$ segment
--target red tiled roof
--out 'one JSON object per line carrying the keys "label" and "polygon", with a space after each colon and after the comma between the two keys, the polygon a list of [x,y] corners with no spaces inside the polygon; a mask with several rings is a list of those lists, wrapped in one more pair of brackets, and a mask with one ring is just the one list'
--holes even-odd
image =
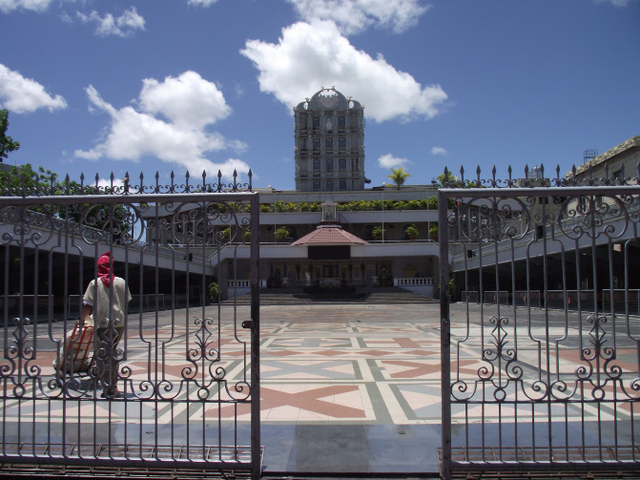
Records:
{"label": "red tiled roof", "polygon": [[316,245],[320,244],[327,245],[367,244],[368,242],[344,230],[340,227],[335,225],[329,226],[320,225],[313,231],[292,243],[292,245],[308,245],[312,244]]}

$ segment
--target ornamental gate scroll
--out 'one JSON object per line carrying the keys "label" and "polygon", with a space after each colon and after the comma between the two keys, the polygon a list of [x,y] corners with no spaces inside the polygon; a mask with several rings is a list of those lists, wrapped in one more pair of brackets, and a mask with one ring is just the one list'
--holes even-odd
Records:
{"label": "ornamental gate scroll", "polygon": [[[216,471],[241,472],[260,478],[262,455],[260,442],[258,365],[259,300],[258,291],[259,239],[245,233],[259,230],[259,200],[250,183],[223,184],[219,174],[217,183],[209,183],[203,174],[201,185],[175,184],[173,176],[169,185],[144,185],[142,175],[139,185],[115,185],[112,177],[110,186],[74,184],[50,185],[22,180],[0,193],[0,262],[4,271],[0,279],[3,355],[0,361],[0,409],[2,418],[0,464],[25,473],[31,468],[64,466],[66,472],[86,468],[163,470],[177,476]],[[75,351],[78,341],[68,335],[80,316],[83,295],[89,281],[97,276],[96,259],[107,251],[115,259],[115,273],[124,279],[132,295],[122,339],[117,343],[96,318],[92,359],[84,371],[54,370],[53,362],[60,362],[66,348]],[[223,302],[227,281],[251,278],[251,312],[238,311],[233,303]],[[118,394],[101,388],[100,375],[109,365],[116,364]]]}
{"label": "ornamental gate scroll", "polygon": [[604,475],[608,472],[636,472],[640,470],[640,278],[637,272],[640,267],[640,186],[637,178],[595,178],[591,173],[583,184],[577,177],[530,179],[525,169],[525,179],[501,181],[470,181],[461,180],[439,191],[441,316],[442,338],[442,446],[439,452],[443,478],[492,472],[547,472]]}

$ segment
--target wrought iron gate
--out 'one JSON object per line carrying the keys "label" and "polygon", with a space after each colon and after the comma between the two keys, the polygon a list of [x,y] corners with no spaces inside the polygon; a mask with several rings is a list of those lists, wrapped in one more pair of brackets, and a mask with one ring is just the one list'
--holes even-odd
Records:
{"label": "wrought iron gate", "polygon": [[[189,184],[188,175],[184,184],[160,185],[157,174],[154,185],[131,185],[127,179],[118,187],[112,180],[88,185],[43,183],[39,178],[18,179],[0,196],[0,261],[4,272],[0,278],[3,354],[0,364],[0,409],[2,413],[0,463],[3,469],[28,472],[28,465],[63,465],[67,468],[172,469],[189,476],[220,470],[246,473],[257,479],[261,470],[259,407],[259,303],[258,289],[259,239],[247,232],[259,230],[259,202],[249,183],[224,185],[219,174],[216,183]],[[114,269],[132,295],[124,325],[108,318],[94,318],[94,328],[87,327],[89,360],[74,362],[81,357],[81,337],[73,333],[83,308],[83,296],[90,280],[97,279],[96,259],[107,251],[115,261]],[[250,279],[252,301],[249,315],[220,300],[226,295],[226,285],[237,278]],[[108,287],[109,309],[113,313],[115,287]],[[116,332],[124,331],[119,341]]]}
{"label": "wrought iron gate", "polygon": [[443,478],[488,471],[537,472],[631,472],[640,470],[640,312],[638,307],[640,255],[640,188],[637,178],[595,178],[591,173],[583,184],[576,178],[533,178],[525,172],[525,179],[500,181],[475,181],[456,180],[454,187],[439,190],[442,354],[442,410],[443,444],[440,452]]}

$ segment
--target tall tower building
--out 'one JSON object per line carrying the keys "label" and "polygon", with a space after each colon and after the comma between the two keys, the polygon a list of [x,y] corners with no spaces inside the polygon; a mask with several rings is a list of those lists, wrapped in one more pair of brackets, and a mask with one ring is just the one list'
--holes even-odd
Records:
{"label": "tall tower building", "polygon": [[346,97],[333,88],[323,88],[314,95],[294,108],[295,166],[296,191],[309,192],[350,191],[364,190],[364,184],[369,182],[364,175],[364,107],[358,102]]}

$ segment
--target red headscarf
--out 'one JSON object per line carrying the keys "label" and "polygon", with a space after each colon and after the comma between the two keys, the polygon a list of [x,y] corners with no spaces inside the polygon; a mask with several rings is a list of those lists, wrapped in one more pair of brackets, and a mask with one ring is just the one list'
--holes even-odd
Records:
{"label": "red headscarf", "polygon": [[109,252],[108,252],[99,257],[97,264],[97,275],[102,281],[106,287],[110,286],[111,281],[114,277],[111,271],[112,265],[112,260],[111,256]]}

